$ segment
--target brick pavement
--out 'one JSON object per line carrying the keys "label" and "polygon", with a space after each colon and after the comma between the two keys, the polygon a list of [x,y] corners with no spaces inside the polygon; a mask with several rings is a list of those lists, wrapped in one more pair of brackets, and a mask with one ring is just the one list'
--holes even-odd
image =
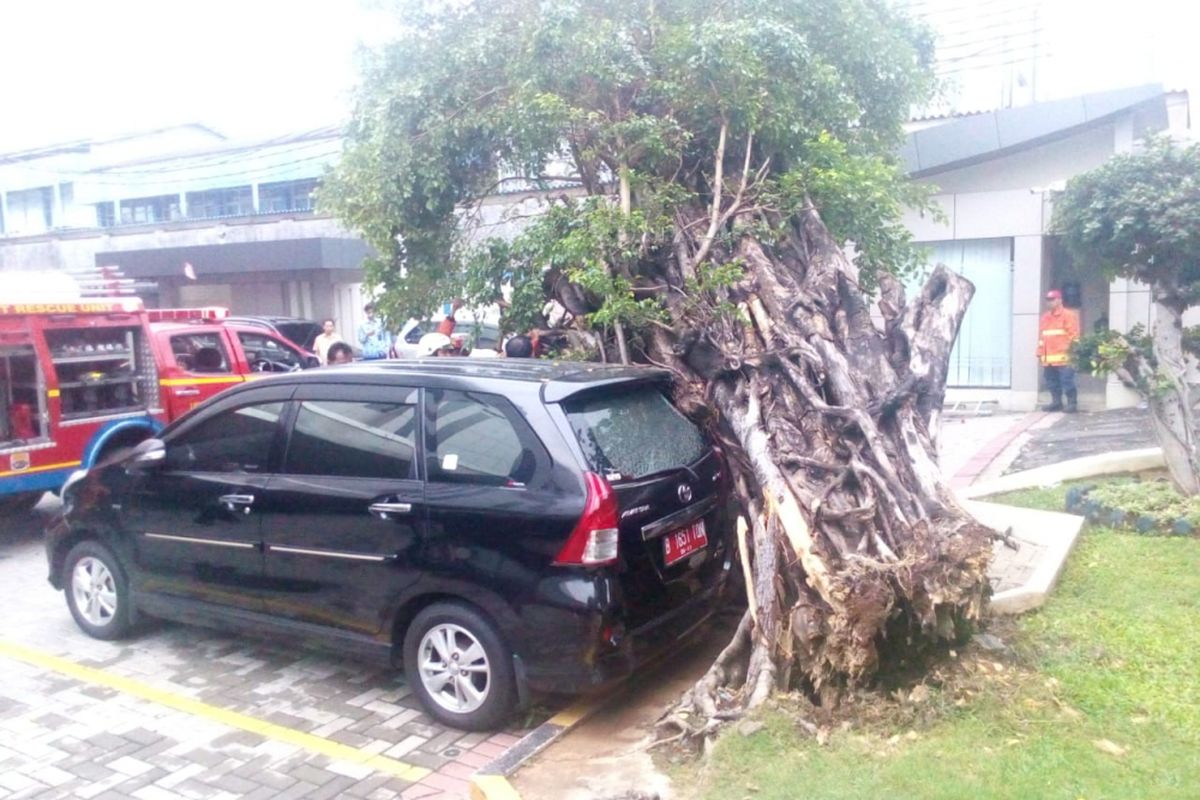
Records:
{"label": "brick pavement", "polygon": [[[130,640],[110,643],[93,640],[75,628],[62,595],[47,584],[39,521],[17,525],[7,521],[0,535],[0,583],[6,590],[5,622],[0,633],[0,798],[77,798],[103,800],[186,798],[311,800],[340,796],[368,800],[466,797],[473,770],[510,748],[525,731],[519,728],[493,735],[461,732],[439,725],[421,710],[399,671],[342,659],[330,652],[179,625],[155,624]],[[39,511],[54,503],[49,497]]]}

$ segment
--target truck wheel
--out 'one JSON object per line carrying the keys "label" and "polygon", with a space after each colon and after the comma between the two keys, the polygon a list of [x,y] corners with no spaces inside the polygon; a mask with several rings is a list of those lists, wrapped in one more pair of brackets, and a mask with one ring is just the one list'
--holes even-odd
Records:
{"label": "truck wheel", "polygon": [[409,626],[404,639],[404,665],[407,681],[431,716],[448,725],[465,730],[482,731],[494,729],[504,722],[515,706],[516,692],[511,653],[490,622],[471,607],[454,603],[436,603],[420,611]]}
{"label": "truck wheel", "polygon": [[45,492],[39,491],[0,496],[0,516],[17,516],[29,513],[37,506]]}
{"label": "truck wheel", "polygon": [[69,609],[78,626],[86,633],[96,639],[113,640],[124,637],[131,628],[131,612],[128,583],[123,570],[110,549],[96,541],[89,540],[78,543],[68,553],[64,563],[65,594]]}

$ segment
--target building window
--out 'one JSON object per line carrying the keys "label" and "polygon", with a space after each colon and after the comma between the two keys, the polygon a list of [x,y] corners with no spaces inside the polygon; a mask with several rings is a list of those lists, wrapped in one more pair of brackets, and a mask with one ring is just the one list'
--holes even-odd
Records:
{"label": "building window", "polygon": [[53,186],[37,188],[7,193],[7,205],[8,217],[5,221],[5,231],[10,234],[33,234],[45,232],[51,228],[53,218],[54,198]]}
{"label": "building window", "polygon": [[252,188],[248,186],[225,188],[187,193],[188,216],[194,218],[205,218],[249,215],[254,214]]}
{"label": "building window", "polygon": [[125,200],[120,201],[120,223],[127,224],[152,223],[180,219],[179,199],[177,195],[160,196]]}
{"label": "building window", "polygon": [[259,213],[267,213],[291,211],[310,211],[313,207],[312,194],[318,183],[317,178],[259,184]]}
{"label": "building window", "polygon": [[94,205],[96,212],[96,223],[98,227],[110,227],[116,224],[115,205],[112,201],[98,203]]}
{"label": "building window", "polygon": [[948,365],[947,386],[956,387],[1005,388],[1011,385],[1012,342],[1011,338],[1012,322],[1013,240],[1009,238],[948,241],[925,244],[930,248],[929,267],[941,263],[971,281],[976,286],[975,299],[966,310]]}

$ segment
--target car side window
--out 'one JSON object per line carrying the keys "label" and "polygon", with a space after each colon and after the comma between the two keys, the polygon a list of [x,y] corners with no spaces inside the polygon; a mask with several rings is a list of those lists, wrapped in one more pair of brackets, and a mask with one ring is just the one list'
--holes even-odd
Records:
{"label": "car side window", "polygon": [[516,487],[522,487],[531,482],[541,465],[549,461],[544,448],[513,406],[505,399],[494,395],[446,390],[429,390],[426,395],[431,414],[430,448],[427,461],[429,480],[434,481]]}
{"label": "car side window", "polygon": [[270,402],[239,407],[216,415],[170,440],[166,445],[165,469],[195,472],[263,472],[267,467],[284,406],[283,402]]}
{"label": "car side window", "polygon": [[301,402],[289,441],[283,471],[289,474],[402,479],[415,477],[416,406],[411,404],[378,402],[306,400]]}
{"label": "car side window", "polygon": [[286,371],[290,369],[299,368],[303,365],[303,359],[299,352],[268,335],[238,331],[238,336],[251,368],[261,371]]}
{"label": "car side window", "polygon": [[193,333],[170,336],[170,344],[177,364],[183,369],[191,372],[210,373],[223,373],[227,374],[231,372],[230,363],[222,337],[213,331],[209,333]]}

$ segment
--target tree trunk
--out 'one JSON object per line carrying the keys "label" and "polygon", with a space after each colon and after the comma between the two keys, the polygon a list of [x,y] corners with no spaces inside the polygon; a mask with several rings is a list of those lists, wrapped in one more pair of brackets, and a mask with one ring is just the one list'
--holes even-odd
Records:
{"label": "tree trunk", "polygon": [[[746,212],[731,216],[732,234],[716,243],[699,235],[674,249],[661,277],[672,287],[683,287],[689,253],[703,252],[713,261],[737,259],[746,266],[743,280],[727,290],[709,290],[702,303],[669,290],[665,300],[675,325],[655,331],[644,346],[648,358],[677,372],[676,405],[704,422],[723,440],[741,506],[738,540],[750,605],[732,643],[682,702],[684,713],[671,718],[689,733],[706,731],[762,702],[776,688],[799,688],[827,698],[872,678],[889,646],[908,650],[959,635],[982,614],[989,589],[986,572],[991,553],[991,534],[962,510],[938,469],[935,439],[950,349],[974,288],[941,265],[908,305],[896,281],[882,283],[882,327],[873,320],[853,266],[811,208],[790,222]],[[696,209],[676,230],[704,231],[712,209]],[[767,225],[784,232],[770,244],[757,238]]]}
{"label": "tree trunk", "polygon": [[1189,496],[1200,493],[1200,453],[1197,449],[1196,430],[1192,388],[1187,381],[1188,367],[1182,343],[1182,313],[1175,307],[1162,302],[1156,297],[1152,342],[1153,351],[1158,364],[1157,373],[1147,376],[1150,392],[1148,400],[1152,423],[1161,446],[1169,473],[1179,491]]}

